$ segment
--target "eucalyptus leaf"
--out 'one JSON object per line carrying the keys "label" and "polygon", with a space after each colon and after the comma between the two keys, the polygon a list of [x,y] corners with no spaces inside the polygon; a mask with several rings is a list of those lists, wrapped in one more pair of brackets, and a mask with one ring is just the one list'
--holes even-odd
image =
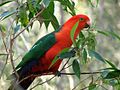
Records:
{"label": "eucalyptus leaf", "polygon": [[76,76],[80,79],[80,72],[81,74],[79,62],[75,59],[72,64],[72,67],[74,72]]}
{"label": "eucalyptus leaf", "polygon": [[10,11],[6,11],[1,14],[0,15],[0,19],[3,20],[8,17],[16,13],[17,11],[18,10],[14,10]]}
{"label": "eucalyptus leaf", "polygon": [[23,26],[26,27],[29,21],[26,8],[23,6],[20,7],[19,15],[20,21]]}
{"label": "eucalyptus leaf", "polygon": [[20,30],[20,25],[18,23],[14,29],[14,33],[15,33]]}
{"label": "eucalyptus leaf", "polygon": [[48,7],[51,0],[43,0],[43,2],[46,8]]}
{"label": "eucalyptus leaf", "polygon": [[106,79],[110,79],[120,77],[120,70],[114,70],[116,71],[112,71],[108,72],[108,74],[103,78]]}
{"label": "eucalyptus leaf", "polygon": [[0,6],[0,7],[4,5],[13,1],[15,0],[9,0],[11,1],[6,1],[1,3]]}
{"label": "eucalyptus leaf", "polygon": [[60,59],[69,58],[70,58],[74,57],[76,52],[74,50],[70,50],[72,51],[69,51],[62,53],[59,55]]}
{"label": "eucalyptus leaf", "polygon": [[91,57],[95,57],[96,59],[105,63],[105,59],[98,53],[92,50],[89,50],[88,52]]}
{"label": "eucalyptus leaf", "polygon": [[63,54],[69,50],[69,48],[67,48],[63,49],[58,55],[56,55],[52,61],[51,65],[48,67],[50,68],[56,63],[58,59],[60,59],[59,55],[62,54]]}
{"label": "eucalyptus leaf", "polygon": [[118,70],[116,66],[114,64],[107,60],[105,60],[110,66],[116,70]]}
{"label": "eucalyptus leaf", "polygon": [[89,90],[94,90],[96,88],[96,84],[93,84],[93,83],[89,85]]}
{"label": "eucalyptus leaf", "polygon": [[85,64],[87,61],[87,53],[86,49],[83,49],[82,54],[82,60]]}

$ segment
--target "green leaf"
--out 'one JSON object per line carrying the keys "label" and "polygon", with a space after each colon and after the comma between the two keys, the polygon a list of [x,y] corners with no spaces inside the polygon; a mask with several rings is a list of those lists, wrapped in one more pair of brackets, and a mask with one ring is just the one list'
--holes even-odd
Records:
{"label": "green leaf", "polygon": [[75,16],[73,15],[76,15],[74,5],[75,5],[73,1],[72,4],[69,0],[65,0],[66,5],[67,5],[71,12],[70,11],[71,15]]}
{"label": "green leaf", "polygon": [[118,38],[116,39],[120,40],[120,36],[113,32],[109,32],[111,31],[107,32],[112,35],[112,36]]}
{"label": "green leaf", "polygon": [[94,90],[95,89],[97,84],[90,84],[89,86],[89,90]]}
{"label": "green leaf", "polygon": [[73,16],[76,15],[75,10],[75,6],[74,8],[75,4],[75,3],[70,0],[55,0],[58,1],[62,4],[60,5],[63,5],[64,10],[69,13]]}
{"label": "green leaf", "polygon": [[83,33],[81,31],[79,34],[79,37],[76,43],[77,47],[81,48],[83,46],[85,42],[85,37]]}
{"label": "green leaf", "polygon": [[89,50],[95,50],[96,43],[96,39],[93,37],[89,39],[88,38],[88,42],[87,45]]}
{"label": "green leaf", "polygon": [[37,4],[38,4],[43,0],[36,0]]}
{"label": "green leaf", "polygon": [[47,8],[49,12],[49,13],[53,15],[54,13],[54,2],[50,2],[48,7]]}
{"label": "green leaf", "polygon": [[76,52],[73,50],[72,50],[68,52],[69,48],[66,52],[62,53],[59,55],[60,59],[69,58],[74,57]]}
{"label": "green leaf", "polygon": [[116,71],[112,71],[108,72],[108,74],[103,78],[106,79],[110,79],[120,77],[120,70],[114,70]]}
{"label": "green leaf", "polygon": [[85,64],[87,61],[87,53],[86,49],[83,49],[82,56],[82,60]]}
{"label": "green leaf", "polygon": [[97,3],[96,8],[98,6],[99,2],[99,0],[97,0]]}
{"label": "green leaf", "polygon": [[64,53],[68,51],[69,49],[70,48],[66,48],[64,49],[57,55],[56,55],[52,61],[51,66],[50,64],[49,69],[56,63],[58,59],[60,59],[59,55]]}
{"label": "green leaf", "polygon": [[98,53],[92,50],[89,50],[88,52],[91,57],[95,57],[96,59],[105,63],[105,59]]}
{"label": "green leaf", "polygon": [[50,21],[50,16],[49,11],[50,10],[46,9],[41,13],[41,15],[45,21],[44,21],[46,28],[48,28]]}
{"label": "green leaf", "polygon": [[0,31],[4,32],[5,34],[6,28],[2,25],[0,24]]}
{"label": "green leaf", "polygon": [[6,11],[1,14],[0,15],[0,20],[3,20],[8,17],[16,13],[17,11],[18,10],[14,10],[10,11]]}
{"label": "green leaf", "polygon": [[95,7],[92,2],[93,1],[89,0],[88,1],[92,7]]}
{"label": "green leaf", "polygon": [[97,30],[97,32],[106,36],[109,36],[109,33],[104,31]]}
{"label": "green leaf", "polygon": [[29,21],[28,19],[27,12],[26,8],[23,6],[20,7],[19,15],[20,21],[23,26],[26,27]]}
{"label": "green leaf", "polygon": [[50,0],[43,0],[43,2],[46,8],[47,7],[49,6]]}
{"label": "green leaf", "polygon": [[76,47],[76,43],[74,39],[74,35],[78,26],[79,22],[78,20],[76,23],[72,28],[71,33],[70,31],[70,36],[74,46]]}
{"label": "green leaf", "polygon": [[65,48],[58,54],[63,54],[69,51],[69,48]]}
{"label": "green leaf", "polygon": [[55,30],[57,30],[59,27],[60,26],[58,21],[56,17],[54,15],[54,2],[50,2],[49,6],[42,12],[41,16],[43,17],[46,28],[48,28],[50,21]]}
{"label": "green leaf", "polygon": [[59,23],[57,19],[54,15],[51,15],[51,23],[53,26],[56,31],[60,26]]}
{"label": "green leaf", "polygon": [[19,29],[20,31],[20,25],[18,23],[14,29],[14,33],[16,33]]}
{"label": "green leaf", "polygon": [[37,8],[37,4],[36,0],[27,0],[29,11],[33,14],[35,14],[37,11],[36,6]]}
{"label": "green leaf", "polygon": [[109,61],[105,59],[105,60],[110,66],[116,70],[118,70],[116,66],[112,63]]}
{"label": "green leaf", "polygon": [[9,0],[11,1],[6,1],[1,3],[0,6],[0,7],[4,5],[13,1],[15,0]]}
{"label": "green leaf", "polygon": [[53,58],[51,65],[50,63],[49,69],[56,63],[59,58],[57,55],[56,55],[54,59]]}
{"label": "green leaf", "polygon": [[81,71],[80,73],[80,67],[79,62],[75,59],[72,64],[72,67],[74,72],[76,76],[80,79],[80,75]]}
{"label": "green leaf", "polygon": [[117,34],[113,32],[107,31],[102,31],[98,30],[98,32],[106,36],[110,36],[111,35],[119,40],[120,40],[120,36]]}

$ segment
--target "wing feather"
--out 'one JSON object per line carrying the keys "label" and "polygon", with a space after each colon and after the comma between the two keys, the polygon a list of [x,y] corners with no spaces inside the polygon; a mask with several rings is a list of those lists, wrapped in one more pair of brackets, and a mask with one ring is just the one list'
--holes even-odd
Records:
{"label": "wing feather", "polygon": [[32,47],[25,55],[22,59],[22,61],[18,64],[19,65],[15,68],[18,69],[24,66],[26,63],[31,61],[32,60],[37,60],[42,56],[43,56],[45,52],[51,48],[55,43],[56,41],[54,32],[51,33],[43,37],[36,42]]}

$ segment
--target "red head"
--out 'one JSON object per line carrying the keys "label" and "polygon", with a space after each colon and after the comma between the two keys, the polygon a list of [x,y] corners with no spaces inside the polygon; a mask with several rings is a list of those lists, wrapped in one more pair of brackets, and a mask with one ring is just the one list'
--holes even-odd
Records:
{"label": "red head", "polygon": [[56,32],[56,36],[57,40],[65,41],[65,42],[70,44],[68,45],[69,47],[72,43],[70,35],[70,33],[74,25],[79,21],[78,27],[77,28],[75,32],[74,38],[75,40],[78,34],[79,34],[81,30],[85,28],[90,27],[90,20],[88,16],[81,14],[77,15],[76,15],[72,17],[67,21],[64,23],[61,29],[57,34]]}
{"label": "red head", "polygon": [[84,28],[90,27],[90,20],[88,16],[81,14],[77,15],[76,15],[72,17],[67,21],[66,22],[63,26],[62,30],[60,30],[60,32],[66,35],[68,35],[66,34],[70,35],[70,33],[74,25],[79,21],[79,24],[76,31],[75,36],[76,38],[78,34],[83,28]]}
{"label": "red head", "polygon": [[90,20],[88,16],[81,14],[77,15],[76,15],[70,18],[65,24],[72,23],[70,24],[75,24],[78,20],[79,22],[78,28],[79,26],[81,30],[82,29],[85,28],[90,27]]}

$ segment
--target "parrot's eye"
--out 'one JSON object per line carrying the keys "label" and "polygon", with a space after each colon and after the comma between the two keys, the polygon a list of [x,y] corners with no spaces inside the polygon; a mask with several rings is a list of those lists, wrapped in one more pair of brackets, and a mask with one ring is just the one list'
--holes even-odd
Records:
{"label": "parrot's eye", "polygon": [[85,18],[80,18],[80,21],[83,21],[84,19]]}

